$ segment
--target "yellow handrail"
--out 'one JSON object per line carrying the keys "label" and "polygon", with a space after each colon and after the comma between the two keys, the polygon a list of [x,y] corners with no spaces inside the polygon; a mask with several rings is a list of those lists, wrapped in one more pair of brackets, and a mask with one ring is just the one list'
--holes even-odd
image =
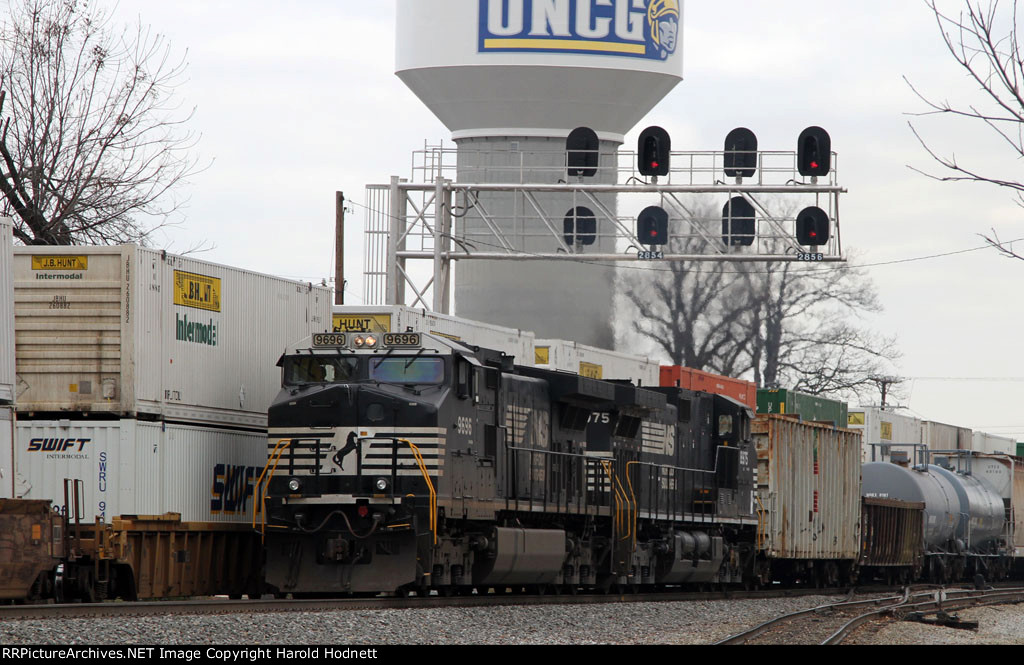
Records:
{"label": "yellow handrail", "polygon": [[426,481],[430,497],[429,504],[429,523],[430,529],[433,535],[433,544],[437,545],[437,498],[435,489],[431,480],[421,453],[418,448],[410,441],[406,439],[397,439],[410,447],[419,466],[421,473]]}
{"label": "yellow handrail", "polygon": [[633,549],[635,552],[637,544],[638,522],[638,516],[639,512],[638,507],[638,503],[635,496],[635,491],[632,484],[629,466],[640,463],[636,461],[631,461],[626,463],[626,469],[627,483],[629,487],[630,494],[630,498],[632,502],[633,524],[632,526],[633,544]]}
{"label": "yellow handrail", "polygon": [[619,540],[625,540],[631,537],[631,530],[628,518],[621,515],[622,510],[621,507],[622,503],[625,499],[625,491],[622,487],[620,482],[611,467],[611,462],[602,460],[601,463],[611,483],[615,498],[615,515],[614,524],[616,529],[620,529],[620,525],[626,525],[626,535]]}
{"label": "yellow handrail", "polygon": [[[252,527],[261,532],[261,538],[265,537],[266,521],[266,512],[265,505],[268,485],[274,474],[284,452],[292,443],[292,439],[281,439],[277,443],[256,483],[257,496],[254,502]],[[256,529],[257,515],[261,517],[260,527]],[[269,471],[269,475],[264,485],[264,479]]]}

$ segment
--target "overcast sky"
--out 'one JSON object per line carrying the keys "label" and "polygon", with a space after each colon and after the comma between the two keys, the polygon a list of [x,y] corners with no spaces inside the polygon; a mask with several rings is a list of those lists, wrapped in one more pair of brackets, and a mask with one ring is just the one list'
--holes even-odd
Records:
{"label": "overcast sky", "polygon": [[[994,228],[1003,239],[1024,238],[1024,219],[1008,193],[990,186],[933,182],[908,168],[933,166],[907,125],[911,113],[925,110],[903,78],[938,98],[968,99],[973,90],[946,52],[929,9],[920,1],[688,0],[683,28],[684,80],[637,128],[657,123],[671,132],[675,150],[716,150],[730,128],[747,125],[757,133],[762,150],[792,150],[801,129],[814,124],[828,128],[839,157],[840,183],[850,191],[842,199],[843,247],[869,265],[887,312],[872,322],[881,333],[898,335],[906,404],[913,415],[1024,439],[1024,358],[1019,341],[1024,324],[1019,286],[1024,280],[1024,262],[1008,260],[988,249],[917,261],[905,261],[983,247],[979,234]],[[187,55],[190,76],[177,93],[186,105],[197,107],[192,127],[202,135],[197,152],[212,165],[181,191],[191,199],[179,224],[166,235],[170,249],[181,251],[204,239],[216,246],[203,259],[315,282],[333,277],[334,191],[343,191],[354,207],[348,218],[346,265],[361,264],[364,185],[410,174],[411,150],[450,139],[450,134],[394,75],[394,4],[391,0],[199,1],[121,0],[114,14],[118,21],[140,21],[167,35],[176,52]],[[935,147],[962,160],[990,164],[1009,178],[1020,178],[1020,169],[989,136],[946,117],[914,120]],[[362,275],[349,269],[347,303],[362,302]],[[627,137],[627,147],[635,145],[637,130]]]}

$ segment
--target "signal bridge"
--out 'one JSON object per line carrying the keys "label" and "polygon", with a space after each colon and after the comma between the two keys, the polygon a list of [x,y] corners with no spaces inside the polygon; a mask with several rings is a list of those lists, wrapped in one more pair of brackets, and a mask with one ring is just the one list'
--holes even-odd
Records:
{"label": "signal bridge", "polygon": [[[406,304],[448,314],[454,264],[476,260],[525,262],[521,270],[530,272],[535,262],[578,262],[611,266],[620,262],[681,261],[751,262],[782,261],[843,262],[838,201],[845,190],[838,184],[837,158],[823,129],[811,128],[801,135],[798,151],[760,151],[742,135],[722,151],[668,152],[666,143],[641,142],[637,151],[599,152],[596,143],[568,143],[565,150],[521,152],[515,139],[508,140],[507,149],[478,152],[432,145],[414,153],[411,179],[392,177],[390,183],[366,187],[364,297],[366,304]],[[805,137],[810,130],[820,130],[823,139]],[[716,213],[706,215],[709,202]]]}

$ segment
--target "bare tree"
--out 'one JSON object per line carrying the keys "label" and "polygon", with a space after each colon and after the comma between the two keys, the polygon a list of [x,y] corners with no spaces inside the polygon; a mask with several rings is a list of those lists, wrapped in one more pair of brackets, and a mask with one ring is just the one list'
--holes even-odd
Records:
{"label": "bare tree", "polygon": [[[15,217],[15,236],[27,244],[51,244],[145,242],[150,232],[163,225],[182,203],[171,190],[196,170],[196,159],[191,153],[197,138],[184,127],[193,111],[183,111],[172,94],[183,79],[187,64],[174,58],[164,37],[140,26],[113,31],[108,14],[86,0],[10,0],[10,11],[0,27],[0,138],[2,213]],[[156,220],[147,226],[140,218]]]}
{"label": "bare tree", "polygon": [[[747,313],[743,287],[732,272],[735,267],[720,263],[700,263],[672,262],[656,265],[653,269],[633,273],[623,272],[623,292],[627,309],[632,310],[632,331],[650,340],[675,364],[698,369],[710,368],[723,374],[733,375],[743,371],[741,358],[748,339],[743,339],[739,322]],[[714,221],[713,206],[707,201],[698,201],[688,215],[693,218],[695,227],[704,227],[708,232],[684,237],[674,237],[671,241],[671,252],[685,254],[703,254],[712,242],[721,242],[719,237],[709,234]]]}
{"label": "bare tree", "polygon": [[[1011,155],[1024,158],[1024,57],[1018,37],[1018,2],[964,0],[962,10],[956,14],[942,12],[934,0],[924,0],[934,17],[948,52],[977,88],[975,98],[959,105],[946,99],[939,101],[922,93],[908,80],[908,84],[929,109],[914,116],[948,115],[987,127],[1008,149]],[[911,129],[923,147],[947,175],[937,175],[916,169],[920,173],[937,180],[951,182],[977,182],[993,184],[1013,191],[1019,205],[1024,206],[1024,181],[959,161],[955,154],[943,155],[927,143],[911,122]],[[980,235],[1009,258],[1022,258],[998,238],[994,232],[989,235]]]}
{"label": "bare tree", "polygon": [[[882,310],[875,289],[864,271],[851,266],[815,267],[787,262],[758,263],[672,262],[633,272],[623,278],[624,312],[632,321],[632,333],[647,339],[675,364],[731,376],[749,376],[762,387],[784,386],[811,393],[844,396],[863,395],[876,387],[873,378],[886,370],[898,357],[894,340],[881,337],[867,328],[862,317]],[[672,252],[696,254],[708,249],[711,243],[721,243],[720,220],[707,202],[693,206],[692,227],[704,227],[701,233],[673,240]],[[674,211],[673,216],[686,216],[684,211]]]}

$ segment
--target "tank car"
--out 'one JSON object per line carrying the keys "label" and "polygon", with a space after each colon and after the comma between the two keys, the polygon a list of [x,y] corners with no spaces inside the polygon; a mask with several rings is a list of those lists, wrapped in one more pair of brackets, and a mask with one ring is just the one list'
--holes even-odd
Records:
{"label": "tank car", "polygon": [[865,498],[892,499],[907,502],[919,502],[924,504],[923,534],[924,562],[923,574],[930,580],[941,583],[979,574],[998,577],[1009,567],[1004,504],[997,491],[984,479],[935,464],[923,464],[912,467],[886,462],[873,462],[862,465],[862,493]]}
{"label": "tank car", "polygon": [[676,389],[646,390],[625,382],[604,381],[568,373],[514,366],[512,357],[427,333],[344,334],[328,332],[308,338],[282,355],[282,390],[269,411],[268,463],[258,487],[258,522],[266,536],[266,583],[281,594],[446,593],[513,589],[578,588],[740,581],[757,531],[752,496],[755,459],[749,440],[749,410],[729,400]]}

